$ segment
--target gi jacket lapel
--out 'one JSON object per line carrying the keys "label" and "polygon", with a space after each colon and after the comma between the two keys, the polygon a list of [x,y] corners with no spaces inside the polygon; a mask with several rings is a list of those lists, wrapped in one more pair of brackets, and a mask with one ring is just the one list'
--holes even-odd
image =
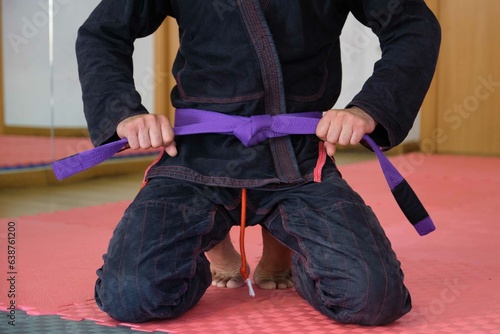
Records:
{"label": "gi jacket lapel", "polygon": [[[247,31],[256,53],[260,66],[265,92],[265,113],[272,115],[282,114],[286,113],[286,105],[283,78],[280,61],[272,35],[265,17],[261,2],[267,3],[269,1],[261,0],[238,0],[237,3],[239,8]],[[290,182],[299,181],[302,179],[295,156],[294,150],[289,137],[282,137],[269,139],[270,145],[277,174],[280,180],[284,182]]]}

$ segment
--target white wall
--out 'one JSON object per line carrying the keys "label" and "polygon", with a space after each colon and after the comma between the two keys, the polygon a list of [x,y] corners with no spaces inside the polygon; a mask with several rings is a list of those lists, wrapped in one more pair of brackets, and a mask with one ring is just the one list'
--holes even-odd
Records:
{"label": "white wall", "polygon": [[[2,35],[4,67],[4,105],[5,123],[9,126],[48,127],[86,127],[84,116],[74,48],[77,30],[100,0],[53,0],[54,33],[53,42],[54,58],[52,70],[49,64],[49,21],[48,10],[49,0],[2,0]],[[135,64],[135,78],[139,89],[142,94],[144,105],[153,113],[154,98],[153,89],[150,83],[153,71],[153,38],[150,37],[136,41]],[[54,85],[51,91],[51,72],[54,76]],[[51,108],[51,97],[55,103]]]}
{"label": "white wall", "polygon": [[[373,71],[373,65],[381,56],[380,46],[376,36],[371,30],[360,23],[350,14],[341,36],[343,72],[342,92],[334,108],[344,108],[361,89],[365,81],[369,78]],[[418,141],[420,138],[420,116],[417,117],[413,128],[405,141]]]}

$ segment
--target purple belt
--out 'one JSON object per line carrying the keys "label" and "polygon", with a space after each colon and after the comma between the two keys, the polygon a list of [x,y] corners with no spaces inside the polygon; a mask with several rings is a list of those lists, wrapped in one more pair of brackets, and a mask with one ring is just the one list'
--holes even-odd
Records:
{"label": "purple belt", "polygon": [[[311,112],[277,115],[273,116],[267,115],[262,115],[247,117],[227,115],[220,113],[194,109],[176,109],[175,130],[175,136],[208,133],[230,134],[236,136],[246,147],[251,146],[269,138],[280,137],[288,135],[298,135],[315,134],[318,121],[322,116],[322,112]],[[372,148],[376,155],[391,191],[402,211],[420,235],[425,235],[436,230],[432,220],[413,190],[407,182],[382,152],[376,144],[368,135],[364,135],[363,140]],[[128,148],[127,140],[123,139],[56,161],[52,163],[52,168],[57,179],[61,180],[101,163],[120,151]]]}

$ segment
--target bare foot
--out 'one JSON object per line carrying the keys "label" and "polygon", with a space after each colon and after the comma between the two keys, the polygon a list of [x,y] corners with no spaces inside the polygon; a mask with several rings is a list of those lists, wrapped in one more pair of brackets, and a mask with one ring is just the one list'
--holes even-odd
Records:
{"label": "bare foot", "polygon": [[209,259],[212,276],[212,286],[220,287],[235,288],[241,287],[245,284],[242,275],[240,274],[241,258],[239,254],[235,249],[232,243],[229,234],[223,241],[206,253],[206,254]]}
{"label": "bare foot", "polygon": [[262,289],[266,289],[270,290],[277,289],[286,289],[294,286],[291,270],[291,263],[292,251],[284,246],[266,231],[262,228],[263,246],[263,254],[261,259],[257,266],[253,277],[256,284]]}

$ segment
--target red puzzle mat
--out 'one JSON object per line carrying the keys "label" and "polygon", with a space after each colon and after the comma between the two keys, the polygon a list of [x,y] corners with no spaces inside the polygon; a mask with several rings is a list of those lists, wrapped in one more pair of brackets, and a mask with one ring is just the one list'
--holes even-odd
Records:
{"label": "red puzzle mat", "polygon": [[[114,227],[128,203],[124,202],[13,219],[16,225],[17,306],[31,315],[52,314],[70,320],[88,319],[105,326],[127,325],[138,331],[160,331],[172,333],[429,333],[500,333],[500,236],[497,210],[500,205],[500,159],[411,154],[391,159],[412,185],[436,223],[437,230],[426,237],[419,237],[396,206],[376,161],[365,162],[341,167],[343,175],[374,209],[381,221],[401,261],[414,306],[412,312],[391,325],[373,328],[337,324],[318,313],[291,289],[284,291],[264,291],[256,288],[256,298],[249,297],[246,288],[236,289],[210,288],[197,306],[177,320],[157,321],[140,324],[121,324],[111,319],[97,308],[92,300],[96,269],[99,265]],[[257,263],[261,247],[259,228],[250,227],[247,234],[247,256],[252,267]],[[7,272],[6,254],[7,220],[0,220],[0,267],[3,274]],[[4,311],[8,302],[6,285],[1,283],[0,302]]]}

